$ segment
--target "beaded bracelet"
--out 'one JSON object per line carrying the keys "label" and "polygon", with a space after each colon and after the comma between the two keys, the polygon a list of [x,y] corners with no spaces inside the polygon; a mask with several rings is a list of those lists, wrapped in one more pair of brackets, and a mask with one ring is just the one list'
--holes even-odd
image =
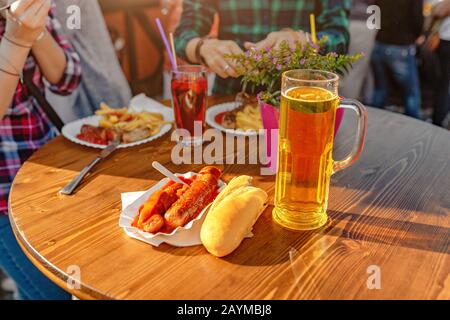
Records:
{"label": "beaded bracelet", "polygon": [[196,45],[195,50],[195,59],[198,60],[194,63],[197,64],[202,64],[207,67],[209,67],[206,61],[202,55],[201,56],[201,52],[200,52],[205,40],[213,39],[214,38],[210,36],[206,36],[206,37],[201,38]]}
{"label": "beaded bracelet", "polygon": [[0,54],[0,58],[7,62],[11,67],[11,68],[15,70],[16,73],[15,74],[10,72],[3,69],[0,69],[2,71],[7,74],[17,76],[19,77],[21,82],[23,83],[23,76],[22,72],[20,72],[8,58],[3,55]]}
{"label": "beaded bracelet", "polygon": [[21,78],[19,77],[22,77],[18,74],[13,73],[8,71],[1,68],[0,67],[0,71],[6,74],[17,77]]}

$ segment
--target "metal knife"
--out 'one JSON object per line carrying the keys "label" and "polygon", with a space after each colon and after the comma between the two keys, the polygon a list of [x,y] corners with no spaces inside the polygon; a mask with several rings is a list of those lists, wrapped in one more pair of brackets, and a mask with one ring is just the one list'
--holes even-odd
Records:
{"label": "metal knife", "polygon": [[84,178],[93,168],[96,165],[102,160],[106,158],[114,152],[120,144],[120,141],[113,141],[98,155],[96,159],[95,159],[87,166],[81,171],[79,175],[75,178],[61,190],[60,189],[60,194],[69,195],[73,194],[73,193]]}

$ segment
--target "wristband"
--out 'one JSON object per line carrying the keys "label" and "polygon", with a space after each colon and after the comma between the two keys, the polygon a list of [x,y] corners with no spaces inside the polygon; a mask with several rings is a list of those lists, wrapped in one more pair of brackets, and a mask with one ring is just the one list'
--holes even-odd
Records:
{"label": "wristband", "polygon": [[204,41],[212,38],[208,36],[207,37],[201,38],[197,44],[195,50],[195,56],[196,62],[204,65],[208,67],[208,66],[205,60],[201,54],[201,49],[204,44]]}
{"label": "wristband", "polygon": [[195,48],[195,55],[196,63],[198,63],[205,64],[204,61],[203,57],[202,57],[200,52],[201,48],[204,44],[204,40],[202,39],[200,39],[197,44]]}

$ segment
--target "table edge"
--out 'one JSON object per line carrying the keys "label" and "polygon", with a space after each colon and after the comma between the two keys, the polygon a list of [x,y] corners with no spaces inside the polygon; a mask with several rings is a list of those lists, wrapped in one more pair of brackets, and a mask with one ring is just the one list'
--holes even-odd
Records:
{"label": "table edge", "polygon": [[51,263],[36,251],[21,233],[15,222],[12,209],[10,205],[10,201],[8,201],[8,217],[15,237],[20,247],[26,256],[38,270],[44,274],[48,279],[67,292],[80,299],[87,300],[94,300],[98,299],[107,300],[111,300],[112,298],[88,287],[81,282],[77,283],[80,287],[80,289],[69,289],[66,284],[70,277],[64,272]]}

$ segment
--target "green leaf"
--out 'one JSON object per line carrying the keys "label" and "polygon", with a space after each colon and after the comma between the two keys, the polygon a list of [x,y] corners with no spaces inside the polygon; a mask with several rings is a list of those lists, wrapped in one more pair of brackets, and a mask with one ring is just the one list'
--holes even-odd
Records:
{"label": "green leaf", "polygon": [[[322,54],[316,49],[326,47],[328,39],[324,37],[318,40],[317,47],[315,47],[309,43],[304,45],[298,42],[293,51],[287,42],[282,42],[278,48],[272,48],[268,53],[265,49],[257,51],[249,51],[245,53],[225,55],[225,58],[236,63],[238,75],[242,77],[242,84],[250,84],[254,92],[256,87],[263,87],[267,89],[261,96],[268,102],[272,104],[279,101],[280,96],[279,89],[283,72],[294,69],[310,69],[323,70],[337,73],[343,75],[351,70],[353,63],[362,58],[362,54],[351,55]],[[276,65],[279,63],[283,63],[281,70],[277,70]],[[285,61],[290,57],[290,62],[285,66]]]}

